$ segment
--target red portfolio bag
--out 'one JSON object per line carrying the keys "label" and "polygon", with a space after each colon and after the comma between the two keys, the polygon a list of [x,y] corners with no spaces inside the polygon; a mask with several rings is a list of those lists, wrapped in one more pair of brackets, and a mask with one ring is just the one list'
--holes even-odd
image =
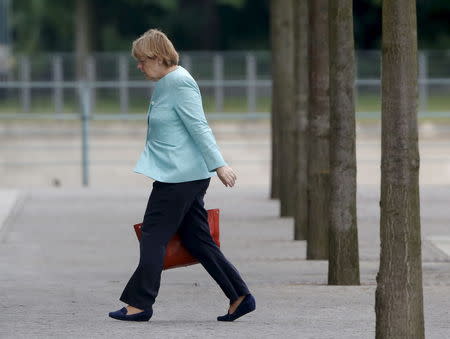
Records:
{"label": "red portfolio bag", "polygon": [[[191,265],[199,263],[197,259],[192,256],[188,251],[182,244],[177,232],[169,241],[167,245],[166,250],[163,269],[167,269]],[[210,232],[215,243],[220,247],[219,232],[219,209],[211,209],[207,210],[208,214],[208,221]],[[141,232],[142,223],[138,224],[135,224],[134,227],[138,240],[140,241],[142,233]]]}

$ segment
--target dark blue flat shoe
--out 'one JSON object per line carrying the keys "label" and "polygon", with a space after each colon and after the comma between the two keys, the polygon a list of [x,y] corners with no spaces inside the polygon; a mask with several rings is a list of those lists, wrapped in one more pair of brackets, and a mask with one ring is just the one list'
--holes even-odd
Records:
{"label": "dark blue flat shoe", "polygon": [[255,310],[256,306],[255,298],[250,294],[249,294],[245,296],[245,297],[233,313],[227,313],[226,315],[217,317],[218,322],[219,321],[233,321],[246,314]]}
{"label": "dark blue flat shoe", "polygon": [[120,320],[131,321],[148,321],[151,317],[154,311],[150,310],[145,310],[141,312],[135,314],[129,315],[127,315],[127,310],[124,306],[123,308],[114,312],[110,312],[109,315],[112,318]]}

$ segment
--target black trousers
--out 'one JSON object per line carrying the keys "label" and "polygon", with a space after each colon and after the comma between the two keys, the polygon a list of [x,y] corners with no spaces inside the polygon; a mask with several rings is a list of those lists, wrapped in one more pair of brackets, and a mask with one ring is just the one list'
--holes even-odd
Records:
{"label": "black trousers", "polygon": [[178,183],[166,183],[155,181],[148,202],[142,226],[142,237],[140,243],[140,258],[138,266],[126,286],[120,298],[124,302],[137,308],[146,310],[152,308],[159,290],[166,245],[172,236],[178,231],[183,244],[193,256],[197,258],[207,271],[218,284],[232,304],[240,296],[250,293],[245,283],[237,270],[225,257],[210,235],[208,221],[203,199],[210,182],[210,178],[200,180]]}

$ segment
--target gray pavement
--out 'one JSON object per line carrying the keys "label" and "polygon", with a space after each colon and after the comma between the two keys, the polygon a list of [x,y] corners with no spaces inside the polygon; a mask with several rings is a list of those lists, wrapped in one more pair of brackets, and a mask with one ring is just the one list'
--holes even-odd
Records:
{"label": "gray pavement", "polygon": [[[138,263],[138,244],[131,226],[141,220],[151,187],[151,181],[131,171],[142,147],[145,130],[137,124],[93,124],[91,131],[91,189],[80,189],[80,144],[78,124],[62,123],[39,126],[32,122],[0,124],[0,225],[0,338],[230,338],[374,338],[375,319],[374,308],[375,279],[378,269],[379,247],[379,127],[359,125],[357,131],[358,187],[358,216],[361,280],[361,286],[327,286],[327,261],[305,261],[306,242],[292,240],[293,219],[278,217],[279,202],[269,200],[270,130],[266,122],[213,123],[212,126],[225,158],[239,174],[235,188],[225,188],[215,177],[206,196],[207,208],[221,208],[221,245],[224,253],[240,271],[256,298],[257,310],[233,323],[218,323],[215,318],[227,311],[227,300],[219,288],[200,265],[164,271],[159,295],[154,306],[154,315],[149,323],[128,323],[111,319],[106,314],[123,306],[118,297]],[[423,124],[421,128],[421,187],[425,322],[427,338],[450,338],[449,312],[450,308],[450,135],[447,127]],[[56,178],[59,188],[51,188]]]}
{"label": "gray pavement", "polygon": [[[81,186],[81,142],[79,122],[13,122],[7,123],[0,120],[0,188],[36,188],[53,186],[57,182],[60,188],[75,188]],[[103,122],[93,121],[90,130],[89,170],[91,187],[98,188],[110,187],[137,188],[145,187],[146,180],[142,176],[132,175],[131,170],[134,166],[143,148],[145,137],[145,125],[140,122]],[[270,176],[270,128],[269,121],[257,121],[224,122],[212,121],[211,126],[226,161],[238,171],[240,181],[247,186],[268,186]],[[440,125],[425,123],[420,126],[420,145],[421,159],[420,180],[423,185],[450,185],[450,125]],[[358,123],[356,146],[358,168],[357,179],[359,184],[377,184],[380,180],[380,161],[381,157],[380,126],[376,124],[366,124]]]}
{"label": "gray pavement", "polygon": [[[226,313],[227,300],[213,280],[200,265],[164,271],[159,295],[154,306],[154,315],[149,323],[127,323],[110,319],[106,313],[124,306],[118,299],[125,284],[137,265],[138,247],[131,225],[141,218],[150,187],[150,180],[146,189],[119,190],[105,189],[38,189],[22,192],[25,197],[16,213],[8,220],[0,247],[0,307],[0,338],[135,338],[144,336],[156,338],[374,338],[374,306],[375,276],[378,269],[378,189],[374,186],[360,186],[358,195],[359,211],[359,236],[361,259],[361,287],[326,286],[327,265],[325,261],[305,261],[305,241],[292,241],[293,220],[289,218],[278,218],[278,203],[268,199],[268,187],[238,186],[231,189],[223,187],[215,178],[206,197],[207,208],[221,208],[221,230],[222,250],[241,272],[257,299],[257,310],[233,323],[218,323],[215,316]],[[435,188],[426,186],[422,188],[422,207],[425,312],[427,338],[450,338],[449,312],[450,306],[450,258],[426,238],[448,234],[450,187]]]}

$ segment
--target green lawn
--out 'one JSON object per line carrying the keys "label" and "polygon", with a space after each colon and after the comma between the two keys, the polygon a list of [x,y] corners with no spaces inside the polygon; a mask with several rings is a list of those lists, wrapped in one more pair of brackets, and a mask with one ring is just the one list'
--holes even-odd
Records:
{"label": "green lawn", "polygon": [[[372,112],[372,114],[363,114],[360,116],[377,118],[381,109],[381,98],[374,94],[360,94],[356,101],[356,112]],[[120,103],[118,95],[106,95],[98,92],[96,99],[95,108],[95,112],[99,114],[110,113],[108,114],[120,113]],[[427,112],[450,112],[450,96],[442,95],[430,95],[428,99]],[[31,111],[34,113],[53,113],[55,110],[52,96],[47,96],[33,97],[31,103]],[[222,112],[248,112],[247,101],[244,96],[238,97],[231,97],[229,96],[224,98],[223,108]],[[129,113],[146,113],[148,106],[148,100],[144,96],[130,95],[129,108]],[[0,114],[5,113],[14,113],[23,111],[19,99],[4,99],[0,101]],[[78,102],[74,96],[66,96],[64,102],[63,113],[79,113]],[[270,97],[260,97],[257,98],[256,107],[256,112],[270,112],[270,108],[271,102]],[[205,112],[210,113],[216,112],[214,97],[203,95],[203,101]]]}
{"label": "green lawn", "polygon": [[[363,94],[359,95],[356,101],[356,108],[357,112],[379,112],[381,109],[381,96],[370,94]],[[442,95],[431,95],[428,97],[427,110],[429,112],[450,112],[450,96]],[[421,110],[420,104],[419,100],[419,110]]]}

